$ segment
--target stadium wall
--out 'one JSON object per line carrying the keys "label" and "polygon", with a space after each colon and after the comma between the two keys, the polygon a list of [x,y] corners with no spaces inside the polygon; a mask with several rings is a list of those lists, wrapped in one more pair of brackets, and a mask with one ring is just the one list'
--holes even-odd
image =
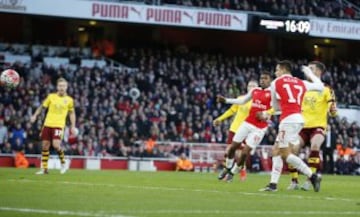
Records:
{"label": "stadium wall", "polygon": [[[155,167],[153,171],[174,171],[176,167],[176,163],[174,160],[164,159],[157,159],[146,158],[148,159],[132,158],[130,159],[117,157],[101,158],[88,157],[78,156],[71,156],[68,158],[70,163],[69,168],[74,169],[85,169],[92,170],[96,169],[103,170],[127,170],[152,171],[145,163],[151,162],[151,164]],[[14,156],[10,154],[0,154],[0,167],[14,167]],[[212,163],[202,162],[195,162],[194,167],[199,171],[212,171],[214,166]],[[41,161],[41,155],[30,155],[26,157],[32,167],[40,167]],[[94,166],[94,162],[92,162],[92,165],[89,165],[89,160],[93,160],[98,161],[95,165],[99,162],[99,167]],[[131,166],[129,162],[135,162],[135,167]],[[59,161],[56,157],[51,159],[55,161]],[[51,162],[48,163],[51,164]]]}
{"label": "stadium wall", "polygon": [[[176,167],[176,163],[174,159],[135,158],[124,158],[114,157],[98,158],[82,156],[71,156],[67,158],[69,168],[72,169],[103,170],[119,170],[142,171],[175,171]],[[217,168],[217,162],[207,162],[195,161],[193,163],[195,172],[214,172]],[[0,154],[0,167],[15,167],[14,160],[14,156],[11,154]],[[28,155],[27,158],[31,167],[35,167],[40,168],[41,162],[41,155]],[[261,166],[264,171],[269,172],[271,169],[271,158],[261,158]],[[54,157],[49,160],[49,169],[58,169],[60,165],[57,157]],[[284,171],[286,171],[288,167],[284,167]]]}

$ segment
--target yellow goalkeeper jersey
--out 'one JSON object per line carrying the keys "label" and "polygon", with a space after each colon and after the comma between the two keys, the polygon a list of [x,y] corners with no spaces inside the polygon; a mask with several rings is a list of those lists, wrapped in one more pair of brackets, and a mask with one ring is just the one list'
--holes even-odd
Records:
{"label": "yellow goalkeeper jersey", "polygon": [[[251,100],[243,105],[240,105],[234,104],[226,111],[220,116],[216,119],[222,121],[230,117],[235,115],[235,116],[232,122],[229,130],[233,132],[236,132],[238,128],[244,121],[249,114],[249,111],[251,107],[252,100]],[[244,96],[240,96],[237,98],[241,98]]]}
{"label": "yellow goalkeeper jersey", "polygon": [[334,102],[335,100],[333,92],[331,91],[329,87],[325,87],[323,91],[324,92],[312,91],[307,91],[304,96],[304,99],[302,105],[302,114],[304,118],[305,124],[304,123],[304,128],[310,128],[321,127],[325,129],[327,129],[327,120],[328,116],[327,116],[330,105],[330,102]]}
{"label": "yellow goalkeeper jersey", "polygon": [[56,93],[52,93],[47,96],[42,105],[43,107],[48,108],[44,124],[44,126],[49,127],[64,128],[66,123],[66,118],[69,111],[73,111],[74,109],[74,102],[72,97],[66,95],[64,96],[60,96]]}

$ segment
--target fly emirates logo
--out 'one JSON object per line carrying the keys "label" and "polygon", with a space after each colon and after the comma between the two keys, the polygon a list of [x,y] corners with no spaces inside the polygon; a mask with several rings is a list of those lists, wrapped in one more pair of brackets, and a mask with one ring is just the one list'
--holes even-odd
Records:
{"label": "fly emirates logo", "polygon": [[267,108],[267,106],[263,104],[262,103],[260,100],[256,100],[252,102],[252,107],[258,108],[262,110],[266,110]]}

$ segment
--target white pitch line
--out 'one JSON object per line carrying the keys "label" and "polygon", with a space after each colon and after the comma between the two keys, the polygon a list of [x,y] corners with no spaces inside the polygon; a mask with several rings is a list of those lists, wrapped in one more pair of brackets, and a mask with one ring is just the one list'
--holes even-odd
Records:
{"label": "white pitch line", "polygon": [[[220,210],[190,210],[183,209],[179,210],[141,210],[125,211],[121,211],[121,212],[130,214],[143,215],[155,214],[160,215],[178,214],[189,215],[202,215],[206,214],[211,215],[217,214],[215,215],[280,215],[284,216],[295,215],[322,215],[326,216],[333,215],[341,216],[348,215],[355,216],[360,214],[359,212],[351,211],[282,211],[264,210],[260,211],[252,210],[238,210],[234,211]],[[94,213],[83,211],[54,210],[36,209],[26,208],[4,207],[0,207],[0,211],[5,211],[23,213],[27,213],[48,214],[64,216],[70,215],[74,216],[89,217],[130,217],[126,216],[117,214],[111,214],[107,212],[102,211]]]}
{"label": "white pitch line", "polygon": [[22,180],[14,179],[9,179],[9,181],[28,182],[39,182],[52,184],[56,183],[68,185],[92,186],[97,186],[122,188],[137,189],[149,190],[176,191],[184,191],[197,192],[222,194],[227,193],[235,193],[243,195],[252,196],[280,197],[284,197],[296,199],[324,200],[333,201],[340,202],[338,201],[349,202],[359,202],[353,199],[347,198],[325,197],[316,197],[297,195],[293,195],[289,194],[285,195],[272,192],[263,193],[253,192],[246,192],[238,191],[240,192],[226,191],[214,190],[194,189],[186,188],[166,187],[146,186],[124,185],[109,184],[97,183],[75,182],[65,181],[50,181],[42,180],[20,179]]}
{"label": "white pitch line", "polygon": [[180,210],[141,210],[127,211],[123,211],[124,213],[135,214],[139,215],[140,214],[182,214],[186,215],[191,214],[207,214],[236,215],[240,214],[263,215],[270,215],[268,214],[277,215],[341,215],[360,215],[360,212],[352,211],[288,211],[261,210],[262,211],[256,210],[243,210],[241,209],[232,211],[224,210],[188,210],[182,209]]}
{"label": "white pitch line", "polygon": [[122,215],[116,214],[106,214],[102,212],[94,213],[83,211],[79,211],[59,210],[51,210],[39,209],[25,208],[5,207],[0,207],[0,211],[5,211],[23,213],[31,213],[44,214],[48,214],[64,216],[73,216],[92,217],[131,217],[129,216]]}

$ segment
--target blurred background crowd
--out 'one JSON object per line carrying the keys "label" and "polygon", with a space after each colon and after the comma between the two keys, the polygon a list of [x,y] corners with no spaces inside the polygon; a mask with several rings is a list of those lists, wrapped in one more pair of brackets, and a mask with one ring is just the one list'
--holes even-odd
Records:
{"label": "blurred background crowd", "polygon": [[[251,79],[258,79],[260,71],[265,70],[273,72],[277,59],[273,57],[252,57],[226,56],[221,53],[211,53],[192,51],[184,47],[173,49],[159,49],[145,48],[121,49],[121,62],[136,70],[129,70],[129,68],[115,69],[111,67],[78,68],[63,67],[57,68],[34,61],[29,64],[16,63],[11,66],[21,74],[22,82],[16,90],[0,89],[0,153],[10,153],[14,150],[24,150],[28,154],[40,154],[39,135],[42,126],[43,118],[39,118],[36,124],[30,124],[29,119],[34,110],[40,105],[48,93],[55,91],[56,78],[65,77],[70,83],[68,92],[75,100],[77,123],[81,134],[77,137],[72,136],[66,128],[64,137],[65,153],[69,155],[164,157],[190,152],[187,143],[225,143],[231,119],[216,127],[212,126],[212,121],[229,107],[215,102],[215,95],[222,94],[232,98],[246,93],[247,82]],[[338,103],[345,105],[360,105],[360,67],[360,62],[346,62],[338,61],[329,66],[322,79],[334,88]],[[349,148],[354,152],[360,149],[360,130],[359,125],[338,117],[329,120],[334,138],[331,145],[339,154]],[[272,145],[276,136],[277,118],[273,117],[270,127],[261,145]],[[294,61],[294,73],[301,77],[300,66],[307,63],[307,59],[298,59]],[[155,144],[159,141],[171,141],[184,142],[184,145],[166,146]],[[139,145],[138,141],[145,141],[145,145]],[[139,92],[138,98],[134,90]]]}

